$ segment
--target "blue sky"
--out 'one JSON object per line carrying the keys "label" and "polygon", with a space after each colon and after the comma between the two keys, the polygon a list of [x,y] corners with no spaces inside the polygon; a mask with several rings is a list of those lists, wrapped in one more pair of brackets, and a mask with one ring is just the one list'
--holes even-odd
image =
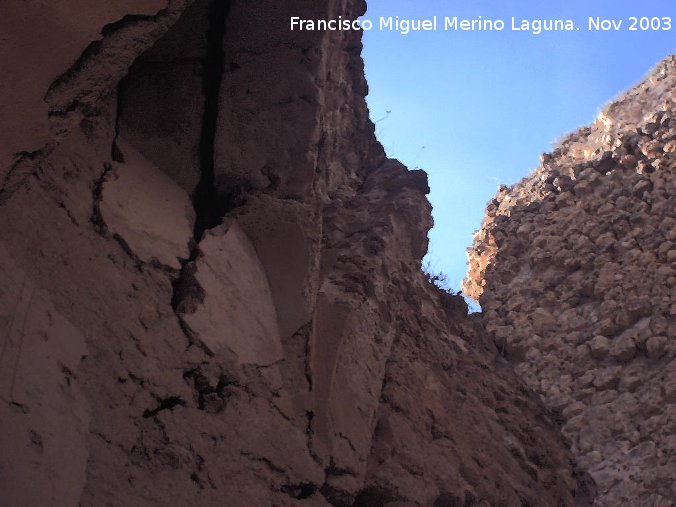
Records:
{"label": "blue sky", "polygon": [[[676,26],[667,32],[626,31],[629,16],[671,16],[676,24],[676,0],[569,0],[563,1],[541,0],[368,0],[367,17],[376,27],[364,33],[364,56],[370,92],[367,99],[378,137],[391,157],[397,158],[411,168],[420,167],[429,173],[435,227],[431,232],[428,259],[433,269],[447,274],[450,287],[457,290],[466,270],[466,249],[470,244],[473,231],[479,227],[486,202],[494,195],[499,183],[512,184],[536,168],[540,153],[551,150],[551,144],[566,133],[591,122],[606,102],[640,80],[659,60],[676,51]],[[412,32],[407,35],[377,29],[378,17],[427,18],[434,16],[504,19],[508,27],[503,32]],[[512,15],[517,19],[572,18],[581,29],[577,31],[534,34],[509,30]],[[624,20],[622,31],[601,33],[586,31],[589,16]]]}

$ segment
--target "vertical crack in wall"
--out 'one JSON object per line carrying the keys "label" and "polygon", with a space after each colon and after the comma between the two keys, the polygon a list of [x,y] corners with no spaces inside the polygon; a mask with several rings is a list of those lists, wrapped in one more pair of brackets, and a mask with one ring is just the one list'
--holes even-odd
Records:
{"label": "vertical crack in wall", "polygon": [[[118,146],[118,136],[133,135],[135,129],[141,131],[162,128],[162,121],[174,114],[192,123],[186,126],[198,134],[197,159],[193,161],[194,176],[171,173],[186,168],[180,164],[172,168],[163,166],[162,157],[158,159],[152,155],[157,146],[140,144],[135,147],[185,189],[193,188],[190,196],[195,213],[195,220],[189,240],[189,254],[182,263],[178,276],[173,280],[171,306],[177,314],[190,345],[201,345],[191,335],[190,330],[180,318],[181,313],[194,311],[205,296],[195,277],[195,261],[199,255],[198,245],[205,231],[221,224],[226,213],[241,203],[240,198],[242,185],[234,185],[219,189],[215,186],[215,149],[219,112],[219,97],[225,64],[224,38],[227,18],[231,3],[229,0],[198,0],[193,9],[187,9],[168,31],[136,59],[127,76],[117,84],[117,107],[111,153],[113,162],[124,163],[124,158]],[[142,104],[134,100],[134,94],[147,94],[155,99],[157,94],[161,95],[162,73],[186,71],[179,66],[174,68],[174,63],[197,59],[201,65],[201,75],[196,75],[195,86],[187,89],[190,102],[203,104],[203,112],[194,116],[181,116],[182,111],[173,109],[169,103],[156,102],[155,107],[167,107],[166,115],[159,114],[144,121]],[[185,20],[204,13],[204,17],[200,19],[198,38],[202,39],[199,49],[194,47],[195,41],[188,40],[185,47]],[[98,206],[106,170],[94,189],[94,211],[92,218],[94,225],[103,228]],[[177,79],[177,86],[185,85],[185,81]],[[169,94],[165,102],[176,98]],[[201,51],[197,58],[193,56],[196,50]],[[181,145],[180,150],[194,148]],[[124,123],[130,132],[125,133]]]}
{"label": "vertical crack in wall", "polygon": [[219,95],[223,76],[225,55],[223,44],[226,27],[226,21],[230,7],[230,0],[212,0],[209,6],[209,22],[206,35],[207,45],[203,64],[202,91],[204,98],[204,115],[202,121],[199,150],[200,178],[192,196],[192,200],[195,212],[195,220],[189,258],[183,262],[179,277],[172,284],[172,296],[171,305],[178,318],[182,329],[189,342],[189,347],[195,345],[201,348],[209,355],[213,355],[209,349],[201,343],[181,317],[181,313],[193,311],[196,305],[203,301],[204,293],[194,275],[196,268],[194,262],[199,254],[198,244],[203,237],[205,231],[221,224],[225,215],[233,207],[233,200],[224,195],[220,195],[215,185],[215,147],[219,110]]}
{"label": "vertical crack in wall", "polygon": [[216,0],[211,3],[207,36],[207,45],[202,86],[205,101],[205,105],[200,144],[200,155],[201,177],[194,192],[193,199],[196,215],[194,230],[194,242],[198,243],[206,230],[214,227],[220,224],[229,206],[229,199],[221,198],[214,184],[215,174],[215,143],[218,120],[219,102],[219,96],[224,68],[225,53],[223,47],[226,20],[230,5],[230,1]]}

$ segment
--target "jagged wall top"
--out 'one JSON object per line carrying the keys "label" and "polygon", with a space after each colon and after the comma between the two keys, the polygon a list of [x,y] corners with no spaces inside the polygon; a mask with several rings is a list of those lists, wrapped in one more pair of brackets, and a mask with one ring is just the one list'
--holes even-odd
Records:
{"label": "jagged wall top", "polygon": [[[605,107],[591,126],[581,128],[563,138],[554,150],[541,156],[541,164],[535,171],[512,186],[501,185],[495,197],[488,203],[481,229],[474,234],[474,246],[468,250],[468,274],[462,285],[463,292],[478,301],[485,285],[485,272],[496,251],[495,239],[490,232],[493,228],[492,223],[502,221],[501,216],[508,217],[515,211],[527,209],[535,212],[547,197],[553,197],[571,190],[583,180],[588,180],[594,172],[604,174],[618,166],[642,174],[666,167],[672,160],[671,156],[662,157],[662,151],[657,142],[649,137],[661,126],[673,124],[674,106],[676,99],[676,55],[670,55],[656,66],[644,80]],[[665,151],[670,150],[672,146],[668,144]],[[594,183],[585,181],[584,186]],[[591,168],[595,171],[584,171]]]}

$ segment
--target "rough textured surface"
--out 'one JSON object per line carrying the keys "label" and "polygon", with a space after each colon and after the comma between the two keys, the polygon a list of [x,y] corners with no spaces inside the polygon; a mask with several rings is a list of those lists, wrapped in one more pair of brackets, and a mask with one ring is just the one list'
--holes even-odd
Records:
{"label": "rough textured surface", "polygon": [[[594,488],[576,468],[551,412],[523,385],[458,297],[437,289],[419,269],[431,220],[426,175],[387,159],[375,138],[364,100],[366,92],[358,33],[288,32],[289,15],[317,18],[361,15],[365,6],[359,1],[173,1],[128,11],[119,3],[66,3],[67,19],[86,19],[95,27],[71,38],[72,23],[52,17],[41,35],[47,40],[72,40],[73,54],[30,51],[26,61],[2,53],[2,67],[36,86],[22,100],[36,106],[26,118],[34,126],[15,137],[12,129],[0,129],[3,153],[0,205],[1,258],[0,319],[2,334],[0,496],[14,505],[468,505],[583,505]],[[45,20],[42,2],[23,2],[23,31],[35,20]],[[15,95],[2,92],[3,122],[12,121]],[[661,343],[650,342],[655,356]]]}
{"label": "rough textured surface", "polygon": [[565,422],[563,429],[580,466],[591,474],[598,487],[598,506],[628,505],[672,506],[676,501],[676,341],[676,270],[676,175],[676,57],[671,56],[653,70],[646,80],[608,106],[592,126],[569,135],[553,153],[542,156],[542,167],[512,188],[503,187],[487,209],[485,221],[469,253],[470,267],[463,289],[481,302],[484,312],[482,320],[527,383],[540,393],[548,406],[560,412]]}
{"label": "rough textured surface", "polygon": [[208,231],[199,244],[199,256],[197,260],[187,265],[185,269],[194,288],[193,293],[181,299],[176,311],[192,338],[199,341],[212,352],[224,347],[236,355],[238,362],[262,366],[271,365],[283,358],[275,308],[266,274],[251,243],[234,220],[225,226]]}
{"label": "rough textured surface", "polygon": [[[3,132],[2,144],[0,144],[0,166],[4,171],[18,154],[32,152],[42,148],[49,138],[49,103],[43,100],[57,78],[73,65],[87,47],[100,39],[103,30],[126,17],[154,17],[165,5],[162,0],[118,0],[91,2],[82,0],[54,3],[38,1],[5,0],[2,7],[3,14],[0,24],[2,43],[0,47],[0,73],[4,76],[0,85],[0,94],[3,98],[0,113],[0,128]],[[101,76],[106,71],[98,71]]]}
{"label": "rough textured surface", "polygon": [[102,226],[129,250],[130,255],[138,257],[141,262],[156,262],[161,265],[176,269],[181,267],[180,259],[188,259],[190,252],[189,246],[195,219],[194,209],[186,192],[170,179],[167,175],[118,137],[116,144],[120,162],[114,162],[111,168],[101,180],[101,199],[97,206]]}
{"label": "rough textured surface", "polygon": [[81,436],[88,431],[90,420],[89,406],[81,388],[74,379],[80,359],[88,353],[85,337],[56,309],[49,292],[36,285],[7,252],[4,247],[0,247],[0,269],[4,287],[0,295],[2,308],[11,309],[11,313],[2,311],[4,338],[0,352],[0,384],[2,388],[0,447],[3,455],[12,459],[3,459],[0,480],[3,502],[8,505],[22,505],[77,504],[85,482],[88,453],[86,442]]}

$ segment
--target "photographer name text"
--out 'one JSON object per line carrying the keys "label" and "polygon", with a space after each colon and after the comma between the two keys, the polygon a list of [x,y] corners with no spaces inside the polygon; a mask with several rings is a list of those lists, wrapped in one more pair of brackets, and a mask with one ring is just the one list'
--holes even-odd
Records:
{"label": "photographer name text", "polygon": [[673,18],[666,16],[614,18],[590,17],[583,21],[578,21],[571,19],[532,19],[513,17],[509,19],[476,17],[477,18],[462,18],[455,16],[436,16],[424,19],[401,18],[396,15],[373,20],[366,18],[351,19],[340,17],[333,19],[306,19],[299,17],[290,17],[290,30],[295,31],[315,31],[374,30],[396,32],[402,35],[418,32],[433,32],[437,31],[456,32],[499,32],[506,31],[527,33],[537,35],[546,32],[573,32],[583,30],[594,32],[618,32],[622,31],[639,32],[671,31]]}

